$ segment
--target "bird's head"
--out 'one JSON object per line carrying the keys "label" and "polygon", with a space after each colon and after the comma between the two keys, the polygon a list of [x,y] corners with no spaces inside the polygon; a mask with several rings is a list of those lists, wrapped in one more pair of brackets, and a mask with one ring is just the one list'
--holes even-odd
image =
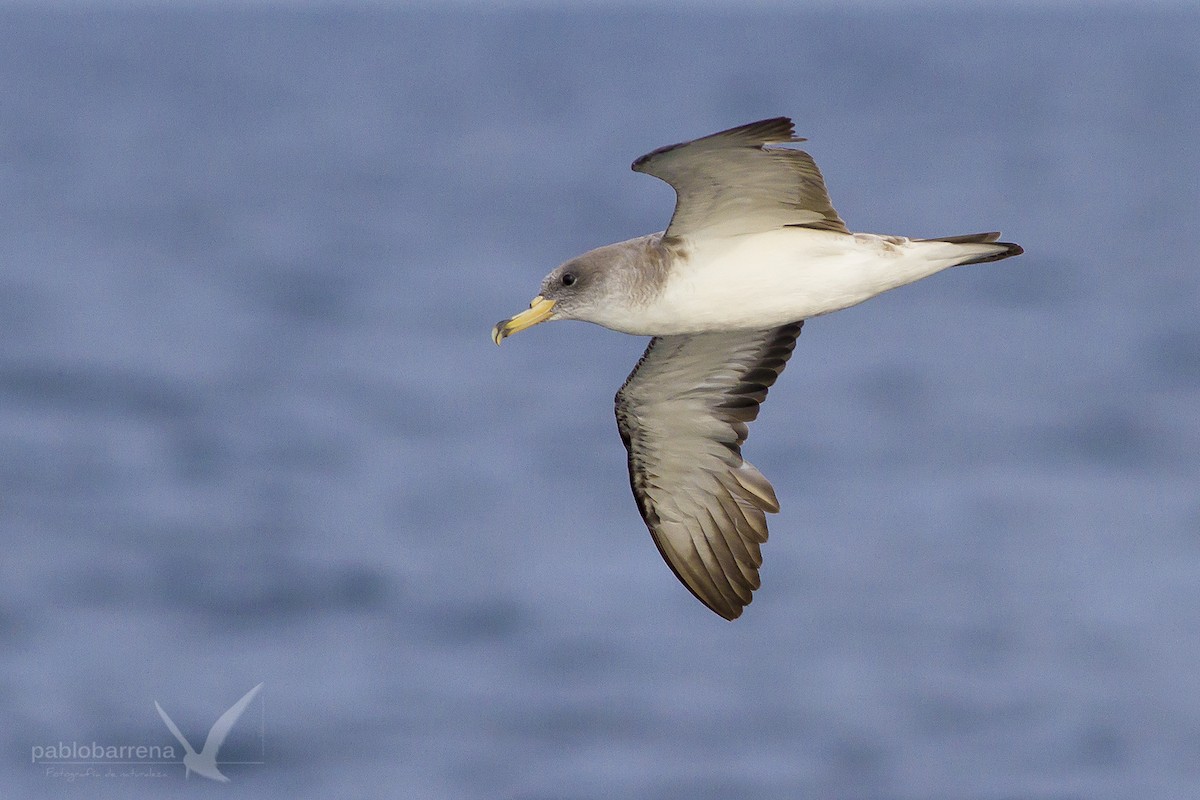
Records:
{"label": "bird's head", "polygon": [[493,328],[492,337],[497,345],[505,338],[542,322],[559,319],[586,319],[588,309],[603,295],[604,271],[600,263],[585,254],[559,266],[544,278],[537,296],[531,301],[529,309],[499,323]]}
{"label": "bird's head", "polygon": [[552,271],[543,279],[538,295],[531,301],[529,309],[499,323],[493,328],[492,337],[497,345],[506,337],[545,321],[568,319],[588,321],[622,331],[623,313],[640,301],[641,294],[665,274],[656,236],[638,239],[598,248],[568,261]]}

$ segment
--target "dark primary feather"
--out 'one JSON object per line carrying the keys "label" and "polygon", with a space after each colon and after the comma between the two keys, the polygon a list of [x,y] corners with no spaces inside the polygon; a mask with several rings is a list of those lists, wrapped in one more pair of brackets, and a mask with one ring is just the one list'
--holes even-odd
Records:
{"label": "dark primary feather", "polygon": [[761,546],[768,536],[765,513],[780,510],[773,489],[760,472],[742,458],[741,447],[766,395],[788,361],[803,323],[797,322],[776,329],[655,337],[615,398],[618,427],[627,451],[631,487],[642,516],[662,556],[680,581],[705,605],[728,620],[738,617],[760,584]]}

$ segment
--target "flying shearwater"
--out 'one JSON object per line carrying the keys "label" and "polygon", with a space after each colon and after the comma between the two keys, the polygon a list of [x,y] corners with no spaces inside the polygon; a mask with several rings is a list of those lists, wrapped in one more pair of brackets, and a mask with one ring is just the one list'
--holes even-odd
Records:
{"label": "flying shearwater", "polygon": [[592,250],[562,264],[547,275],[529,309],[497,324],[491,332],[494,342],[547,320],[580,319],[625,333],[654,337],[614,399],[618,430],[627,450],[630,482],[637,505],[659,551],[679,580],[706,606],[727,620],[738,618],[760,584],[761,545],[768,537],[765,513],[780,511],[771,483],[740,454],[750,423],[788,360],[805,320],[858,304],[881,293],[955,266],[996,261],[1023,253],[1021,246],[1001,241],[997,232],[924,239],[850,232],[831,204],[821,173],[808,153],[783,145],[798,142],[791,119],[781,117],[755,122],[683,143],[661,147],[635,160],[631,167],[671,184],[678,198],[667,230]]}

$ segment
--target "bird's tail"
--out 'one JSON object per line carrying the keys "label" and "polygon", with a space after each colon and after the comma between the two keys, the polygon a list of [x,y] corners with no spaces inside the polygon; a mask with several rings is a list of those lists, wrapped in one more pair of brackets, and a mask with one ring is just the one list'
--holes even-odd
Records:
{"label": "bird's tail", "polygon": [[998,241],[1001,232],[982,233],[915,240],[929,242],[939,242],[958,245],[963,258],[955,266],[984,263],[1001,260],[1024,253],[1022,247],[1014,243]]}

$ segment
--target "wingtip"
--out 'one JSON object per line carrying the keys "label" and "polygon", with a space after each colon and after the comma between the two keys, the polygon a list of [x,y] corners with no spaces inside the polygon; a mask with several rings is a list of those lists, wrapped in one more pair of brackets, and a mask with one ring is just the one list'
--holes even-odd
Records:
{"label": "wingtip", "polygon": [[796,135],[793,120],[785,115],[760,120],[736,126],[692,140],[660,147],[635,159],[631,165],[631,170],[638,172],[645,172],[644,166],[655,157],[684,146],[707,140],[730,138],[744,140],[746,144],[754,146],[803,142],[808,140]]}
{"label": "wingtip", "polygon": [[731,607],[726,611],[724,611],[713,609],[718,615],[728,622],[732,622],[740,618],[744,610],[745,606],[740,606],[738,607]]}
{"label": "wingtip", "polygon": [[804,139],[796,136],[795,125],[792,119],[786,116],[780,116],[766,121],[777,127],[781,135],[785,136],[791,141],[805,141]]}
{"label": "wingtip", "polygon": [[753,141],[759,144],[773,144],[793,142],[801,142],[807,140],[796,135],[793,121],[790,117],[780,116],[755,121],[731,128],[713,135],[714,137],[723,136],[735,136]]}
{"label": "wingtip", "polygon": [[745,609],[753,600],[752,595],[745,603],[735,604],[724,598],[718,599],[711,597],[707,597],[703,594],[696,591],[685,582],[685,587],[710,611],[727,621],[732,622],[741,617]]}

